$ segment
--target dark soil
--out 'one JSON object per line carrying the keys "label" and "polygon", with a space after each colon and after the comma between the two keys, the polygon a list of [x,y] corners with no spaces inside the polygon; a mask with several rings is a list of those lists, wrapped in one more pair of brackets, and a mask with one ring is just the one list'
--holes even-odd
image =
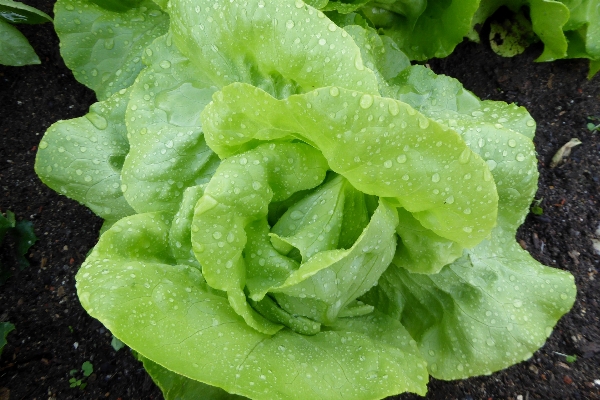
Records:
{"label": "dark soil", "polygon": [[[16,326],[0,359],[0,399],[162,399],[162,395],[127,349],[116,352],[111,346],[112,335],[98,322],[89,317],[79,304],[76,294],[74,276],[90,248],[96,243],[101,221],[87,209],[45,187],[33,172],[37,146],[46,129],[55,121],[84,115],[95,98],[93,93],[76,82],[60,58],[57,39],[50,24],[38,26],[20,26],[42,59],[42,65],[16,68],[0,67],[0,211],[12,210],[21,219],[32,220],[39,240],[29,252],[30,267],[22,271],[12,267],[13,276],[0,289],[0,321],[10,321]],[[586,80],[587,62],[578,60],[539,64],[532,62],[542,49],[538,46],[528,50],[524,55],[509,59],[498,58],[487,46],[463,42],[451,57],[429,63],[434,71],[455,77],[481,98],[515,102],[528,108],[539,125],[535,142],[539,157],[540,182],[537,196],[544,211],[542,216],[530,215],[518,235],[519,242],[544,264],[569,271],[575,276],[578,288],[577,302],[571,312],[561,319],[546,345],[529,360],[490,376],[450,382],[431,380],[428,399],[600,399],[600,368],[600,289],[598,271],[600,257],[591,246],[600,222],[599,204],[600,196],[600,132],[590,132],[586,126],[590,116],[600,117],[600,75],[591,81]],[[553,169],[549,167],[550,159],[561,146],[575,136],[584,143],[575,149],[565,164]],[[79,370],[86,360],[95,367],[85,389],[69,388],[70,370]],[[0,261],[10,268],[16,261],[9,253],[14,244],[8,239],[0,249]],[[25,2],[51,14],[52,0],[31,0]],[[578,356],[572,364],[555,352]],[[402,399],[419,398],[403,394]]]}

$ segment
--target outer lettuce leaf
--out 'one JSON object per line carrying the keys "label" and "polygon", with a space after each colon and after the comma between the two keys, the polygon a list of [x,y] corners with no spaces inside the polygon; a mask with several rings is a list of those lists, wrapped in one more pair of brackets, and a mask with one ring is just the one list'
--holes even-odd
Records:
{"label": "outer lettuce leaf", "polygon": [[357,25],[344,26],[344,28],[359,46],[361,50],[361,54],[365,64],[368,68],[374,71],[378,79],[380,88],[380,93],[385,96],[386,81],[395,77],[404,69],[410,66],[410,62],[407,56],[401,51],[393,40],[387,36],[381,36],[373,29],[369,27],[365,28]]}
{"label": "outer lettuce leaf", "polygon": [[367,295],[365,300],[380,310],[386,309],[388,314],[398,317],[417,342],[423,356],[427,361],[430,374],[436,378],[450,380],[491,373],[532,357],[533,352],[543,345],[559,318],[570,309],[575,299],[576,289],[572,276],[566,272],[542,266],[516,243],[513,233],[504,231],[499,227],[494,230],[491,239],[485,241],[437,274],[430,275],[412,274],[393,265],[384,274],[377,289]]}
{"label": "outer lettuce leaf", "polygon": [[424,394],[426,390],[426,371],[414,343],[399,322],[378,313],[356,318],[342,319],[328,329],[313,336],[306,336],[284,329],[272,336],[253,330],[229,305],[227,299],[208,291],[197,268],[176,265],[169,249],[169,214],[151,213],[128,217],[118,222],[104,234],[77,276],[78,293],[85,309],[94,317],[99,319],[118,337],[142,355],[178,374],[254,399],[304,399],[315,395],[332,399],[375,399],[406,391]]}
{"label": "outer lettuce leaf", "polygon": [[[479,8],[473,17],[472,24],[474,26],[481,24],[499,8],[502,6],[506,6],[515,13],[520,11],[522,7],[528,6],[532,23],[532,31],[544,42],[544,51],[536,61],[551,61],[556,59],[563,58],[567,55],[567,40],[563,31],[566,27],[570,15],[568,7],[562,2],[550,0],[483,0]],[[478,36],[473,33],[473,36]]]}
{"label": "outer lettuce leaf", "polygon": [[[474,96],[464,90],[457,80],[441,75],[437,76],[431,71],[421,66],[415,66],[406,70],[391,83],[397,90],[396,97],[412,105],[425,115],[458,131],[471,150],[480,155],[487,163],[494,177],[499,197],[498,216],[507,231],[509,226],[514,233],[528,213],[530,204],[537,187],[537,161],[532,139],[535,132],[535,122],[524,108],[493,101],[480,101]],[[462,177],[468,180],[472,179],[469,174]]]}
{"label": "outer lettuce leaf", "polygon": [[[420,66],[414,66],[405,70],[396,78],[390,81],[390,95],[408,103],[427,116],[454,129],[461,134],[467,145],[484,159],[493,173],[499,197],[498,219],[505,225],[504,230],[512,229],[514,233],[529,211],[531,200],[536,190],[538,173],[536,167],[535,151],[531,140],[535,132],[535,123],[524,108],[500,102],[482,101],[462,87],[458,81],[442,75],[438,76],[428,69]],[[396,263],[412,272],[423,273],[436,273],[445,265],[457,258],[461,253],[455,239],[442,237],[422,226],[409,215],[400,212],[400,223],[397,230],[402,240],[395,258]],[[467,172],[462,178],[466,180],[472,179],[472,174]]]}
{"label": "outer lettuce leaf", "polygon": [[122,176],[124,193],[127,200],[137,212],[168,211],[173,213],[177,210],[185,188],[205,183],[209,180],[219,163],[219,159],[205,143],[199,116],[205,105],[210,102],[212,95],[216,89],[189,60],[181,55],[171,41],[170,35],[165,35],[157,40],[145,50],[144,61],[149,67],[142,71],[131,89],[131,99],[127,107],[126,120],[131,149],[123,166]]}
{"label": "outer lettuce leaf", "polygon": [[167,30],[169,22],[168,15],[162,12],[153,1],[146,0],[140,3],[138,7],[122,12],[109,11],[87,0],[58,0],[55,6],[55,27],[61,42],[61,54],[66,64],[73,72],[76,79],[96,92],[99,101],[106,99],[116,92],[131,85],[143,67],[141,57],[145,49],[155,38],[164,34]]}
{"label": "outer lettuce leaf", "polygon": [[0,65],[19,66],[35,64],[40,64],[41,62],[25,36],[16,28],[0,17]]}
{"label": "outer lettuce leaf", "polygon": [[184,54],[210,77],[217,86],[222,87],[234,82],[245,82],[262,89],[278,98],[285,98],[292,94],[311,90],[316,87],[333,86],[359,90],[372,94],[377,94],[377,80],[372,71],[364,66],[359,49],[350,36],[320,12],[302,2],[266,2],[262,0],[252,0],[242,3],[223,0],[206,0],[191,2],[180,0],[172,0],[170,11],[174,41]]}
{"label": "outer lettuce leaf", "polygon": [[[472,18],[479,6],[480,0],[450,0],[445,2],[437,1],[426,2],[426,7],[422,14],[418,12],[419,6],[415,6],[408,10],[402,5],[414,3],[401,1],[380,1],[376,3],[379,7],[363,7],[362,12],[370,21],[386,35],[392,38],[411,60],[425,60],[435,57],[447,57],[469,32],[472,26],[471,22]],[[402,7],[394,7],[398,4]]]}
{"label": "outer lettuce leaf", "polygon": [[347,14],[356,11],[371,1],[369,0],[332,0],[328,1],[326,0],[315,2],[319,4],[310,4],[312,2],[308,2],[308,3],[314,7],[322,10],[323,11],[336,11],[342,14]]}
{"label": "outer lettuce leaf", "polygon": [[4,20],[14,24],[18,24],[22,23],[27,24],[37,24],[49,22],[52,22],[52,18],[45,13],[35,8],[19,2],[10,0],[0,0],[0,20]]}
{"label": "outer lettuce leaf", "polygon": [[219,388],[207,385],[203,383],[175,373],[165,368],[142,356],[137,356],[143,363],[144,368],[161,390],[166,400],[198,400],[200,393],[203,400],[239,400],[247,398],[236,395],[230,394]]}
{"label": "outer lettuce leaf", "polygon": [[55,123],[49,128],[39,145],[39,150],[36,156],[35,170],[42,181],[51,188],[85,205],[102,218],[112,221],[134,213],[134,211],[125,200],[121,187],[121,171],[124,160],[129,150],[124,121],[125,111],[130,91],[123,89],[105,101],[93,104],[86,116]]}
{"label": "outer lettuce leaf", "polygon": [[[417,112],[407,104],[398,101],[335,87],[319,89],[303,95],[295,95],[283,100],[277,100],[261,90],[246,84],[232,84],[215,95],[213,102],[203,112],[202,117],[207,141],[212,149],[222,157],[237,153],[237,149],[251,146],[261,140],[287,139],[298,138],[318,148],[327,160],[331,169],[345,177],[356,188],[364,193],[393,198],[397,205],[407,209],[424,226],[441,236],[455,241],[466,247],[474,246],[489,234],[496,221],[497,201],[495,185],[488,167],[483,160],[468,148],[458,134]],[[469,174],[472,179],[454,179]]]}

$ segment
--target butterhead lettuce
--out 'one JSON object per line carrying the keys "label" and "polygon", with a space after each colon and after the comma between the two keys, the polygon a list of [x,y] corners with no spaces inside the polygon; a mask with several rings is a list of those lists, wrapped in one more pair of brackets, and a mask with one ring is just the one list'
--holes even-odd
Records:
{"label": "butterhead lettuce", "polygon": [[[458,379],[497,371],[530,357],[545,341],[557,321],[574,304],[575,288],[571,274],[541,265],[515,242],[515,232],[526,216],[538,182],[533,138],[536,124],[523,107],[478,99],[455,80],[409,64],[397,44],[363,24],[335,23],[321,11],[301,1],[204,1],[136,2],[123,9],[98,1],[58,0],[56,18],[67,64],[77,70],[79,79],[97,91],[99,100],[85,117],[54,123],[40,143],[35,170],[48,186],[87,205],[106,221],[99,241],[77,274],[77,290],[83,307],[135,351],[168,399],[206,397],[215,398],[290,399],[375,399],[409,391],[425,395],[429,375],[442,379]],[[113,62],[96,66],[95,58],[115,43]],[[81,48],[73,47],[78,35],[97,44]],[[83,10],[79,25],[73,23],[70,13]],[[121,38],[130,38],[125,48],[115,46]],[[421,9],[415,5],[402,10],[410,14]]]}

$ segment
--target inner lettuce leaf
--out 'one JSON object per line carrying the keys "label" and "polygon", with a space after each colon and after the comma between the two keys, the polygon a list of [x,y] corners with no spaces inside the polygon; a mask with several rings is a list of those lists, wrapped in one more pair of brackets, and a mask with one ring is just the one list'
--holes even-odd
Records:
{"label": "inner lettuce leaf", "polygon": [[[357,189],[368,194],[391,198],[400,206],[408,210],[426,227],[442,237],[454,240],[465,247],[472,247],[487,236],[496,222],[497,204],[496,188],[487,164],[469,149],[457,133],[419,113],[407,104],[390,98],[381,97],[336,87],[324,88],[278,101],[262,90],[246,84],[235,83],[224,88],[204,110],[202,116],[206,139],[210,147],[223,158],[259,141],[281,139],[300,139],[321,150],[331,169],[345,177]],[[469,173],[472,179],[459,179]],[[248,104],[247,98],[255,99]]]}

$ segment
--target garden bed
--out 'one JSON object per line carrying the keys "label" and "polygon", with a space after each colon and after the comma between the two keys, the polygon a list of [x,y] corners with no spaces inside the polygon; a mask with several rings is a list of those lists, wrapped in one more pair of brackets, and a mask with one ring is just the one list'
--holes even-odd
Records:
{"label": "garden bed", "polygon": [[[45,130],[55,121],[84,115],[95,100],[94,93],[76,82],[59,55],[58,40],[50,24],[20,27],[42,59],[42,65],[15,68],[0,66],[0,212],[13,211],[18,218],[32,221],[39,241],[32,247],[28,255],[31,266],[23,271],[13,268],[12,276],[0,289],[0,321],[9,321],[15,325],[0,360],[0,399],[161,399],[162,395],[127,348],[115,351],[111,345],[112,335],[97,321],[88,316],[78,302],[74,276],[89,250],[96,242],[101,220],[84,207],[56,193],[41,183],[33,169],[38,144]],[[540,183],[536,199],[542,199],[543,216],[530,215],[518,233],[518,240],[536,259],[546,265],[570,271],[575,277],[578,289],[577,301],[571,312],[561,319],[546,345],[529,360],[490,376],[450,382],[431,380],[427,399],[600,399],[600,288],[598,270],[600,255],[594,251],[592,240],[598,239],[600,187],[600,132],[587,129],[588,117],[600,117],[600,77],[587,81],[587,61],[578,60],[539,64],[533,62],[542,47],[531,48],[523,55],[510,59],[497,57],[488,46],[464,42],[450,57],[428,63],[435,72],[457,78],[470,90],[483,99],[503,100],[525,106],[538,123],[535,143],[539,158]],[[550,160],[557,150],[573,137],[582,141],[563,165],[550,169]],[[9,251],[14,244],[9,239],[0,250],[0,260],[4,266],[16,265]],[[31,5],[51,14],[53,1],[26,1]],[[93,373],[85,379],[80,369],[85,360],[93,364]],[[86,389],[70,386],[69,379],[81,377]],[[573,363],[558,353],[577,356]],[[419,398],[402,394],[401,399]]]}

